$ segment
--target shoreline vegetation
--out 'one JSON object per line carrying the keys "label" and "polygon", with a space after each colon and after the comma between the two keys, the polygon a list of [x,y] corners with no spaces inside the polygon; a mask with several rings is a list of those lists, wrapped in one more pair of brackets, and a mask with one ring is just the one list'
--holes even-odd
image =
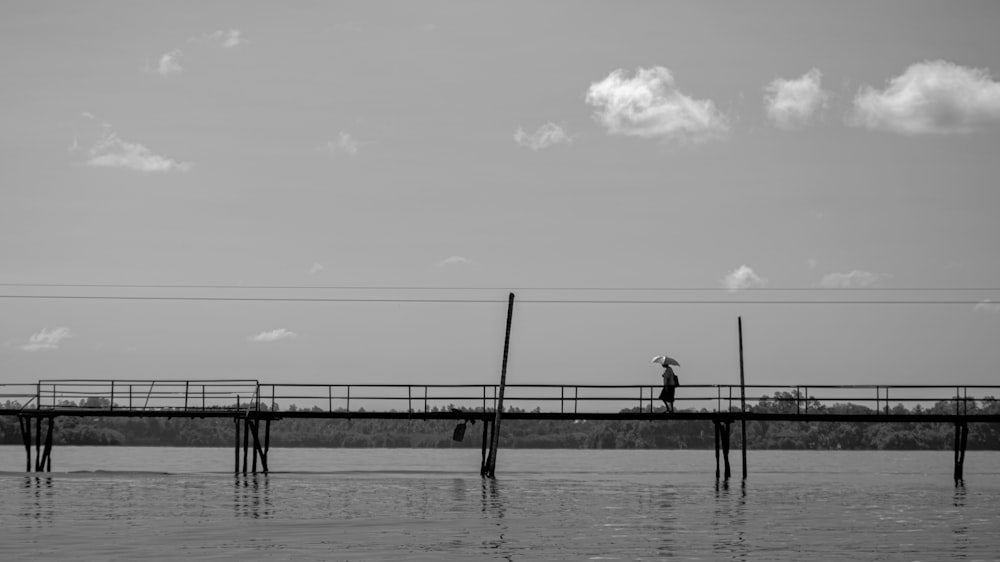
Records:
{"label": "shoreline vegetation", "polygon": [[[574,449],[714,449],[714,429],[710,422],[698,420],[632,421],[581,421],[505,420],[501,425],[501,446],[505,448]],[[954,446],[954,428],[951,424],[927,422],[771,422],[747,421],[747,447],[754,449],[858,450],[951,450]],[[477,448],[481,446],[481,425],[467,425],[464,441],[456,442],[451,438],[457,422],[448,420],[328,419],[286,418],[271,424],[270,445],[276,447],[345,448]],[[55,445],[218,447],[232,447],[235,423],[229,418],[188,418],[68,417],[58,419],[53,441]],[[1000,423],[970,423],[968,450],[1000,450]],[[773,397],[764,395],[755,403],[748,402],[748,411],[762,413],[795,411],[795,401],[802,405],[804,398],[781,392]],[[890,409],[893,414],[953,414],[955,401],[942,401],[927,409],[918,405],[909,410],[900,404]],[[14,416],[0,416],[0,445],[22,444],[18,423]],[[849,403],[828,406],[810,399],[809,413],[873,413],[870,408]],[[1000,400],[987,396],[980,400],[968,399],[968,414],[1000,414]],[[101,407],[96,398],[65,406]],[[740,447],[740,431],[732,431],[732,447]],[[293,404],[283,411],[298,411]],[[8,402],[5,407],[18,407]]]}

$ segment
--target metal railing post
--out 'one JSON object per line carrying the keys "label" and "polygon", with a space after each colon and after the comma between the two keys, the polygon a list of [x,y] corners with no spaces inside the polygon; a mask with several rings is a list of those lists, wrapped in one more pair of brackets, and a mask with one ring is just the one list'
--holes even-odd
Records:
{"label": "metal railing post", "polygon": [[346,389],[346,409],[349,413],[350,411],[350,391],[351,387],[348,385]]}
{"label": "metal railing post", "polygon": [[113,411],[114,407],[114,380],[111,381],[110,392],[110,400],[109,411]]}
{"label": "metal railing post", "polygon": [[560,386],[560,414],[565,413],[564,400],[565,402],[565,386],[563,385],[564,386]]}
{"label": "metal railing post", "polygon": [[428,413],[428,388],[425,384],[424,389],[424,413]]}
{"label": "metal railing post", "polygon": [[332,385],[328,385],[328,411],[332,413],[333,412],[332,403]]}
{"label": "metal railing post", "polygon": [[187,411],[188,407],[189,387],[189,385],[190,381],[185,381],[184,403],[183,410]]}

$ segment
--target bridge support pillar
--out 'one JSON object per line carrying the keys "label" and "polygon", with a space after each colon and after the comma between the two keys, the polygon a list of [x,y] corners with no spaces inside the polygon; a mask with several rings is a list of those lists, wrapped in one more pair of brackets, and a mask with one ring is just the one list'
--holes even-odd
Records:
{"label": "bridge support pillar", "polygon": [[716,479],[718,480],[720,475],[719,466],[719,454],[721,446],[724,463],[724,479],[727,480],[731,478],[731,467],[729,458],[730,444],[730,426],[731,422],[725,421],[713,420],[713,424],[715,429],[715,447],[716,469]]}
{"label": "bridge support pillar", "polygon": [[490,439],[490,420],[484,417],[483,422],[483,430],[481,452],[482,457],[481,460],[481,476],[485,478],[488,468],[487,458],[488,460],[487,451]]}
{"label": "bridge support pillar", "polygon": [[715,467],[715,476],[717,480],[720,478],[720,423],[718,420],[713,420],[714,433]]}
{"label": "bridge support pillar", "polygon": [[240,420],[237,416],[234,420],[235,435],[234,454],[234,474],[238,474],[240,471],[240,464],[239,460],[240,448]]}
{"label": "bridge support pillar", "polygon": [[[53,442],[55,416],[33,415],[35,416],[19,415],[18,420],[21,434],[26,453],[26,472],[51,472],[51,453]],[[32,463],[32,431],[31,427],[33,419],[35,423],[34,446],[35,444],[34,467]],[[43,444],[42,436],[43,418],[47,419],[48,423]]]}
{"label": "bridge support pillar", "polygon": [[964,482],[964,463],[968,437],[968,426],[966,421],[955,422],[954,459],[954,479],[957,485]]}
{"label": "bridge support pillar", "polygon": [[18,419],[21,434],[26,453],[26,468],[25,472],[31,472],[31,461],[32,457],[31,452],[31,418],[19,414]]}

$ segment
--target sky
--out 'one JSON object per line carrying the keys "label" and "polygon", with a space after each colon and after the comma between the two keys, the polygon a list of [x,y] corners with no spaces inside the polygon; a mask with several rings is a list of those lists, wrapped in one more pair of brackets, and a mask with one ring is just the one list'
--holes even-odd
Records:
{"label": "sky", "polygon": [[0,384],[51,379],[255,379],[270,383],[495,384],[501,370],[508,292],[515,294],[507,383],[658,384],[660,372],[649,359],[663,353],[678,359],[681,384],[739,383],[738,317],[742,319],[747,384],[1000,384],[1000,186],[1000,4],[991,1],[771,2],[693,2],[3,2],[0,16]]}

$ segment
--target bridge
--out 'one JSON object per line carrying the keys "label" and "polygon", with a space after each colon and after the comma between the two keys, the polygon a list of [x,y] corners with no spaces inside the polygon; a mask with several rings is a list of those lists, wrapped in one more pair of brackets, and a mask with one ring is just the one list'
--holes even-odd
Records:
{"label": "bridge", "polygon": [[[999,386],[933,385],[687,385],[679,388],[677,412],[665,413],[658,405],[659,385],[570,385],[548,384],[499,385],[393,384],[273,384],[250,380],[59,380],[0,385],[0,416],[16,416],[27,456],[26,471],[51,471],[51,453],[57,417],[229,418],[234,420],[234,472],[269,471],[270,423],[288,418],[341,419],[455,420],[455,439],[461,438],[468,422],[483,421],[481,475],[493,477],[500,420],[704,420],[712,423],[715,430],[716,477],[730,478],[729,444],[731,424],[750,421],[839,422],[916,422],[954,424],[955,482],[962,482],[969,423],[1000,423],[1000,408],[977,408],[977,398],[996,396]],[[778,405],[775,411],[751,411],[744,397],[749,393]],[[948,413],[929,413],[915,406],[948,403]],[[747,476],[746,453],[747,439],[743,433],[743,478]],[[725,467],[720,473],[720,454]],[[850,404],[852,408],[829,408]]]}

